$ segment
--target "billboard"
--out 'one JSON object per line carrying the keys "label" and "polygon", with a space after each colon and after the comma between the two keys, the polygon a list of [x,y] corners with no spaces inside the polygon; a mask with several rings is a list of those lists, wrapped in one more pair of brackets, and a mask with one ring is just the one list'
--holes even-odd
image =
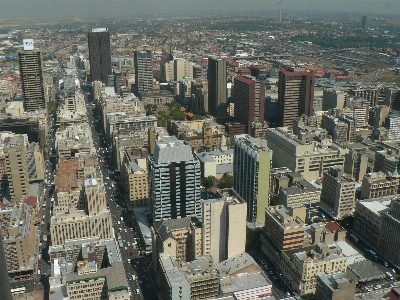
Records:
{"label": "billboard", "polygon": [[34,43],[33,39],[23,39],[23,42],[24,50],[34,50]]}

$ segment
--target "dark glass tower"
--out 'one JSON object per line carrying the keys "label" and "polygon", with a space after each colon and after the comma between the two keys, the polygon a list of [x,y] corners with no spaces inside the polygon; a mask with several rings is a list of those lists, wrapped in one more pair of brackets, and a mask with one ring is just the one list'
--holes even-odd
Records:
{"label": "dark glass tower", "polygon": [[5,254],[3,242],[3,236],[0,230],[0,299],[3,300],[11,300],[12,298],[10,284],[7,268],[7,264]]}
{"label": "dark glass tower", "polygon": [[88,37],[89,57],[90,67],[91,81],[100,81],[107,85],[108,83],[108,75],[112,75],[111,62],[110,35],[107,28],[92,28],[88,33]]}
{"label": "dark glass tower", "polygon": [[208,108],[210,113],[215,117],[219,118],[223,118],[227,116],[227,63],[226,59],[222,58],[209,58],[208,67]]}

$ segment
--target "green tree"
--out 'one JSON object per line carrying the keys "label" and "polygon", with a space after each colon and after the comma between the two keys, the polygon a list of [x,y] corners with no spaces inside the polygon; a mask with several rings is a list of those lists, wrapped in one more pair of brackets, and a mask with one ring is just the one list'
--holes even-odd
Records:
{"label": "green tree", "polygon": [[211,176],[203,177],[201,181],[202,181],[203,186],[207,189],[212,188],[210,187],[214,186],[217,181],[217,179],[213,176],[209,175]]}
{"label": "green tree", "polygon": [[233,187],[233,176],[227,175],[229,174],[224,174],[221,179],[218,180],[218,182],[217,187],[221,189],[225,188],[229,188]]}
{"label": "green tree", "polygon": [[356,135],[355,140],[357,142],[362,142],[363,140],[362,136],[360,135]]}
{"label": "green tree", "polygon": [[170,114],[171,118],[173,118],[175,120],[184,120],[186,117],[186,115],[177,108],[175,108],[175,107],[171,109]]}

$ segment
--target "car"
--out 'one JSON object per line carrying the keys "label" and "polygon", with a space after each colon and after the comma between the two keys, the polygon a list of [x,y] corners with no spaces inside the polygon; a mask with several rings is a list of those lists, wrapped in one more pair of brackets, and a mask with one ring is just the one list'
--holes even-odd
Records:
{"label": "car", "polygon": [[269,270],[269,274],[272,275],[275,273],[271,270],[270,272]]}
{"label": "car", "polygon": [[379,284],[377,285],[376,285],[372,288],[375,290],[377,290],[381,288],[381,285]]}
{"label": "car", "polygon": [[127,261],[129,264],[131,260],[128,258]]}
{"label": "car", "polygon": [[271,277],[275,280],[276,280],[279,278],[275,275]]}
{"label": "car", "polygon": [[130,255],[131,256],[135,255],[134,254],[131,250]]}
{"label": "car", "polygon": [[125,245],[124,249],[127,250],[127,247]]}

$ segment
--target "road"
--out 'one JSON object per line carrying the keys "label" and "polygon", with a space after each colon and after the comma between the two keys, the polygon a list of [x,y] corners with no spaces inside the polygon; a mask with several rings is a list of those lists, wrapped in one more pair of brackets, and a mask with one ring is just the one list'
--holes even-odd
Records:
{"label": "road", "polygon": [[[107,203],[112,216],[113,226],[116,236],[121,235],[119,240],[124,246],[120,248],[121,258],[124,264],[126,276],[128,280],[130,289],[135,297],[135,299],[157,299],[150,275],[148,270],[150,262],[141,256],[137,247],[135,238],[139,235],[134,231],[132,211],[128,210],[123,191],[118,189],[118,182],[119,176],[114,173],[112,157],[109,146],[104,135],[100,133],[102,126],[99,109],[85,97],[88,118],[88,122],[92,130],[92,136],[94,147],[96,148],[98,159],[104,179],[106,190]],[[133,274],[136,280],[131,279]]]}

